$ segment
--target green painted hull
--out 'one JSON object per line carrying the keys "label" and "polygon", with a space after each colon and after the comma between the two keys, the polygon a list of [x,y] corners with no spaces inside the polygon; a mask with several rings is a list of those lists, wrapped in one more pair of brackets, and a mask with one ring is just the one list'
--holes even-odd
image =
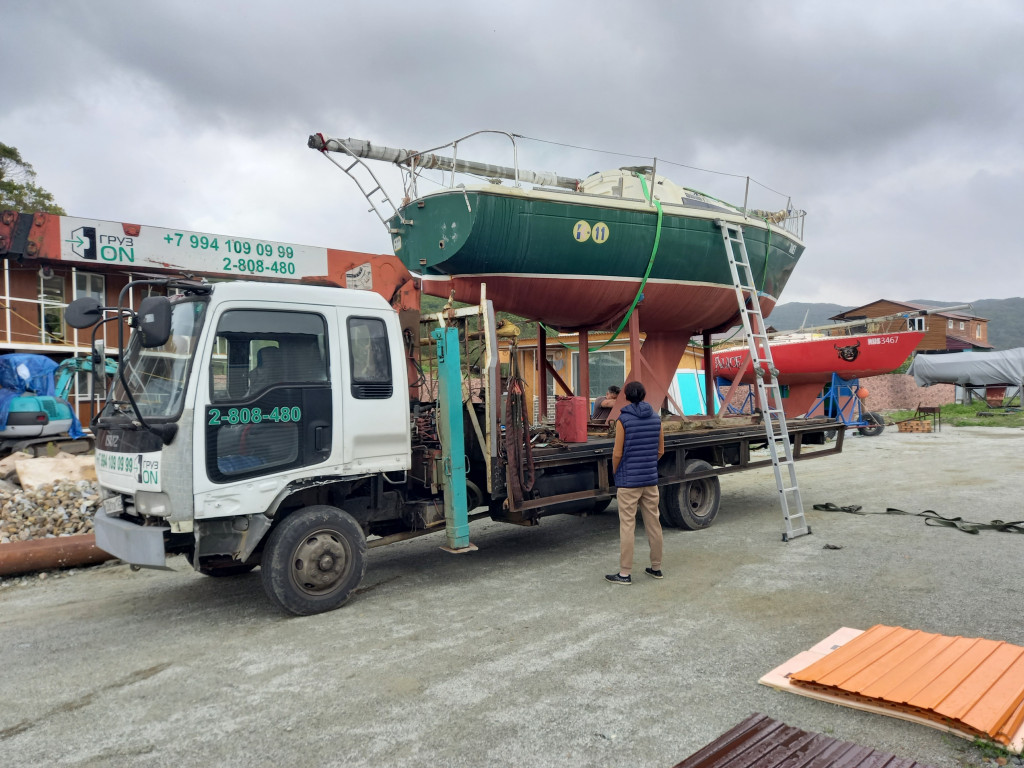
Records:
{"label": "green painted hull", "polygon": [[[563,328],[605,327],[625,313],[649,264],[658,229],[654,208],[595,196],[527,192],[495,186],[486,190],[452,190],[426,196],[406,206],[391,224],[395,231],[395,253],[412,270],[424,275],[424,291],[446,296],[454,289],[459,300],[478,301],[480,283],[486,283],[488,296],[499,309],[548,321]],[[736,317],[736,299],[720,228],[713,223],[724,214],[665,205],[658,248],[640,309],[643,326],[649,330],[701,331],[716,328]],[[750,264],[766,311],[776,302],[805,248],[802,243],[786,232],[750,218],[743,225]]]}

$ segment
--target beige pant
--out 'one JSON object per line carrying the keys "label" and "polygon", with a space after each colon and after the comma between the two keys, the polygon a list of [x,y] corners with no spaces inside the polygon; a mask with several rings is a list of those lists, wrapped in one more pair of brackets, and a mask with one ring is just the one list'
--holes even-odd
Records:
{"label": "beige pant", "polygon": [[627,575],[631,573],[634,555],[634,535],[636,515],[638,504],[641,512],[650,548],[651,566],[653,570],[660,570],[663,551],[663,535],[659,515],[659,492],[658,485],[634,488],[617,488],[618,511],[620,519],[620,573]]}

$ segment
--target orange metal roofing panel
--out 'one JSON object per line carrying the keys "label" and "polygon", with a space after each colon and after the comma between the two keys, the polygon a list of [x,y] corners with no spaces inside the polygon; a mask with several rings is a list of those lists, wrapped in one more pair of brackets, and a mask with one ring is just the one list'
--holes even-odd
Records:
{"label": "orange metal roofing panel", "polygon": [[791,768],[796,765],[802,768],[929,768],[916,762],[886,754],[849,742],[837,740],[819,733],[806,732],[755,712],[742,722],[674,767],[677,768]]}
{"label": "orange metal roofing panel", "polygon": [[1024,722],[1024,648],[1008,643],[977,638],[951,637],[878,624],[800,671],[790,674],[789,681],[796,685],[911,713],[943,723],[949,723],[976,735],[1007,744]]}

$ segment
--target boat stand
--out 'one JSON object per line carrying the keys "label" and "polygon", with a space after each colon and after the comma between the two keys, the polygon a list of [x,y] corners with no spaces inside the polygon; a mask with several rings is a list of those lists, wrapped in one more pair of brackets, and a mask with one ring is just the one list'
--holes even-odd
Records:
{"label": "boat stand", "polygon": [[806,414],[806,418],[825,417],[839,421],[848,427],[868,427],[875,426],[875,422],[867,418],[863,406],[863,402],[858,395],[859,385],[859,379],[844,379],[834,372],[830,382],[823,390],[822,394],[812,405]]}

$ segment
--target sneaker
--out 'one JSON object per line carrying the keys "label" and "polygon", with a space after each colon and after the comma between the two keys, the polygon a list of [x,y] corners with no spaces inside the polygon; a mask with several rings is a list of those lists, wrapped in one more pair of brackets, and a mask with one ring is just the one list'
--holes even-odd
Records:
{"label": "sneaker", "polygon": [[656,579],[663,579],[663,574],[661,570],[656,570],[649,567],[645,569],[645,573]]}
{"label": "sneaker", "polygon": [[605,575],[607,581],[614,584],[627,585],[631,585],[631,576],[623,576],[618,573]]}

